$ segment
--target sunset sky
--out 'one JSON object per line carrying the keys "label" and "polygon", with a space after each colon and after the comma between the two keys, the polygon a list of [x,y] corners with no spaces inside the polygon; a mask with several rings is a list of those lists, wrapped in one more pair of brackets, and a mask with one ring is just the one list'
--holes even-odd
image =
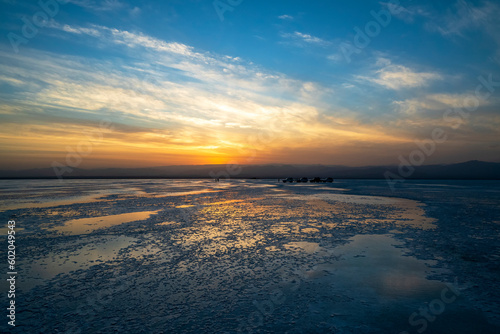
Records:
{"label": "sunset sky", "polygon": [[389,2],[369,1],[340,1],[180,0],[150,1],[103,0],[35,1],[0,0],[0,169],[48,168],[56,161],[66,165],[69,161],[81,168],[112,167],[139,167],[196,164],[252,164],[275,163],[348,165],[393,165],[419,147],[416,142],[431,140],[433,131],[439,127],[446,135],[446,141],[435,144],[435,151],[426,156],[425,164],[463,162],[471,159],[500,162],[500,3],[496,1],[395,1],[399,6]]}

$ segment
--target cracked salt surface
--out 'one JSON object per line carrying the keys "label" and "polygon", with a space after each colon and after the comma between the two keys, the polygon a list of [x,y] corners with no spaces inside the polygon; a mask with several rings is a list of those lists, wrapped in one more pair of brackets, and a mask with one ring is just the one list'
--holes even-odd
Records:
{"label": "cracked salt surface", "polygon": [[[500,182],[407,181],[393,194],[383,181],[348,180],[326,185],[285,185],[275,181],[235,180],[214,183],[208,180],[66,180],[62,184],[57,181],[35,181],[35,196],[22,197],[33,181],[0,181],[10,192],[0,192],[0,199],[33,201],[34,207],[10,209],[0,213],[3,220],[15,217],[18,227],[20,290],[17,295],[19,327],[12,332],[29,333],[75,332],[86,333],[128,332],[183,333],[248,332],[279,333],[329,332],[342,333],[417,333],[425,320],[427,333],[497,333],[500,322],[498,280],[500,261],[498,245]],[[460,296],[431,321],[417,313],[422,308],[439,305],[434,302],[455,278]],[[52,203],[53,207],[35,207],[44,198],[76,197],[80,194],[96,194],[106,191],[98,200],[85,203]],[[64,227],[69,233],[53,233]]]}

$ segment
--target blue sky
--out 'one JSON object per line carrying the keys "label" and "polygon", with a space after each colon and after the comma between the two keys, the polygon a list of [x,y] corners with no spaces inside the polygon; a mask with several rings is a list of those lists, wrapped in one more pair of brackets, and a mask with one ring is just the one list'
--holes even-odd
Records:
{"label": "blue sky", "polygon": [[[136,1],[114,0],[24,1],[0,0],[0,104],[2,168],[48,167],[55,161],[64,161],[72,147],[76,147],[106,119],[113,127],[91,144],[91,154],[86,154],[79,167],[142,166],[218,163],[314,163],[352,165],[394,165],[420,147],[416,143],[432,139],[432,131],[438,127],[447,133],[447,141],[436,144],[436,151],[425,157],[425,163],[450,163],[475,159],[500,162],[499,124],[500,53],[500,3],[492,1],[311,1]],[[481,84],[481,95],[475,92]]]}

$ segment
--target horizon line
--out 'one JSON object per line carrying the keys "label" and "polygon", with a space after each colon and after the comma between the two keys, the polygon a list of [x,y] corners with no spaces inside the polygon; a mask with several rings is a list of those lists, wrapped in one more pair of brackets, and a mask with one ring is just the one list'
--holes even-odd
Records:
{"label": "horizon line", "polygon": [[[354,168],[377,167],[397,167],[401,164],[379,165],[362,165],[358,166],[340,165],[320,164],[316,163],[306,164],[284,163],[247,164],[227,163],[225,164],[197,164],[175,165],[148,166],[146,167],[100,167],[86,168],[70,167],[75,170],[88,170],[111,169],[143,169],[154,168],[177,167],[192,167],[215,166],[221,167],[224,166],[313,166],[336,167]],[[441,166],[463,164],[473,162],[500,164],[500,161],[489,161],[472,159],[466,161],[447,163],[441,163],[423,164],[419,166],[415,166],[413,167],[434,166]],[[53,168],[51,167],[31,167],[33,168],[17,169],[0,169],[0,172],[11,171],[16,171],[18,172]]]}

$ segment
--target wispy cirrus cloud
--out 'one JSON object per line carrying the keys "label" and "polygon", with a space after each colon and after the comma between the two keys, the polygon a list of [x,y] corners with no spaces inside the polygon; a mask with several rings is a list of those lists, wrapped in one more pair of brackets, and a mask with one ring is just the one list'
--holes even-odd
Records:
{"label": "wispy cirrus cloud", "polygon": [[[33,119],[37,116],[37,124],[32,126],[42,138],[46,148],[53,151],[59,146],[49,142],[65,136],[69,140],[80,138],[75,130],[81,124],[94,124],[105,115],[114,120],[116,130],[107,136],[108,144],[115,147],[143,148],[150,152],[168,151],[172,155],[213,155],[214,148],[221,156],[244,155],[250,137],[266,132],[279,140],[269,141],[259,150],[278,151],[291,143],[298,147],[323,147],[330,144],[328,138],[335,137],[339,145],[352,141],[399,141],[380,129],[364,125],[351,116],[344,108],[338,108],[336,113],[333,106],[326,102],[333,91],[317,83],[292,79],[281,73],[269,72],[238,58],[204,52],[182,43],[165,41],[140,33],[99,26],[82,27],[62,25],[52,27],[64,34],[87,35],[90,39],[86,42],[94,47],[114,45],[127,51],[135,60],[125,59],[121,62],[105,62],[77,57],[61,56],[33,50],[30,56],[14,56],[6,53],[1,55],[6,59],[6,64],[1,66],[2,81],[16,87],[29,82],[38,82],[36,87],[25,87],[10,97],[21,103],[2,105],[0,115],[3,121],[2,129],[22,119]],[[65,124],[56,137],[45,132],[47,125]],[[11,134],[20,141],[19,135]],[[101,41],[96,44],[92,39]]]}
{"label": "wispy cirrus cloud", "polygon": [[431,72],[419,72],[411,69],[411,68],[401,65],[393,64],[387,59],[379,59],[377,62],[378,65],[382,65],[382,67],[375,71],[369,76],[359,75],[355,78],[361,81],[370,82],[392,90],[397,90],[420,87],[426,86],[430,83],[437,80],[442,80],[443,78],[442,74]]}
{"label": "wispy cirrus cloud", "polygon": [[294,44],[294,45],[303,47],[310,46],[315,46],[326,47],[331,45],[331,42],[309,34],[296,31],[292,33],[281,33],[281,37],[284,38]]}
{"label": "wispy cirrus cloud", "polygon": [[[474,92],[467,92],[469,93],[453,94],[447,93],[431,94],[427,94],[421,97],[395,101],[393,103],[397,108],[400,113],[408,115],[423,114],[430,112],[441,111],[452,108],[469,108],[470,106],[465,104],[466,101],[472,101],[473,98],[477,103],[476,107],[482,107],[490,105],[492,101],[474,99]],[[438,118],[442,116],[442,114],[437,113]]]}
{"label": "wispy cirrus cloud", "polygon": [[[425,137],[434,127],[444,122],[439,119],[446,108],[454,108],[476,83],[478,75],[493,73],[490,92],[498,80],[492,55],[499,49],[495,0],[452,1],[446,5],[428,0],[402,3],[404,7],[393,13],[393,24],[376,37],[376,42],[360,54],[357,64],[342,66],[345,58],[338,45],[347,39],[354,41],[358,27],[366,33],[368,28],[373,28],[371,10],[383,15],[389,0],[375,4],[345,3],[340,7],[333,1],[320,6],[293,6],[285,10],[278,4],[263,13],[258,4],[249,1],[244,12],[232,11],[233,24],[219,24],[209,19],[214,15],[212,2],[197,2],[200,6],[194,10],[190,1],[148,2],[141,5],[135,1],[74,0],[70,5],[60,6],[61,14],[38,31],[36,40],[30,38],[22,54],[13,55],[7,40],[0,44],[0,132],[9,134],[0,139],[0,145],[14,157],[27,161],[37,154],[30,155],[30,143],[45,142],[38,150],[48,157],[63,150],[68,141],[78,141],[82,131],[91,130],[104,117],[112,118],[116,130],[106,136],[108,150],[99,151],[103,160],[120,150],[126,156],[127,149],[147,152],[148,156],[179,155],[179,162],[196,163],[196,155],[237,156],[248,140],[266,134],[277,139],[257,149],[271,161],[288,154],[287,162],[309,158],[316,163],[330,153],[330,162],[352,163],[353,151],[362,160],[373,162],[394,147],[394,143],[411,143],[414,137]],[[23,22],[17,14],[27,15],[30,20],[41,9],[37,2],[10,1],[2,17],[4,37],[11,32],[23,38]],[[475,138],[482,138],[485,127],[491,132],[497,118],[491,115],[500,105],[492,94],[488,105],[480,105],[474,117],[482,130],[476,132],[471,126],[469,134]],[[275,23],[248,31],[249,20],[239,20],[245,13],[251,16],[262,15],[263,21]],[[200,29],[192,29],[192,20],[197,20]],[[373,142],[378,142],[380,150],[373,150]]]}
{"label": "wispy cirrus cloud", "polygon": [[118,0],[69,0],[68,2],[72,3],[78,6],[94,11],[113,11],[122,9],[128,6],[124,3],[123,3]]}
{"label": "wispy cirrus cloud", "polygon": [[130,10],[129,12],[132,17],[137,17],[141,15],[142,11],[139,7],[135,7],[131,9]]}
{"label": "wispy cirrus cloud", "polygon": [[424,24],[427,30],[437,32],[443,36],[451,38],[460,37],[466,37],[465,33],[475,30],[484,31],[497,41],[500,41],[498,37],[498,32],[500,28],[500,22],[497,20],[500,15],[500,6],[497,2],[489,1],[474,2],[467,0],[457,0],[455,3],[449,6],[445,13],[439,13],[428,6],[419,6],[415,5],[400,8],[398,12],[394,14],[397,18],[401,19],[408,23],[413,22],[415,18],[420,17],[424,18],[426,22]]}
{"label": "wispy cirrus cloud", "polygon": [[417,17],[431,17],[431,12],[427,6],[419,5],[408,5],[410,4],[398,5],[397,6],[392,2],[381,2],[380,4],[386,7],[395,17],[408,23],[413,23]]}
{"label": "wispy cirrus cloud", "polygon": [[62,30],[66,32],[77,34],[82,35],[80,34],[89,35],[94,37],[98,37],[102,34],[97,30],[99,29],[92,28],[76,27],[72,27],[68,25],[64,25],[60,26],[56,22],[52,22],[50,26],[54,28],[57,28]]}
{"label": "wispy cirrus cloud", "polygon": [[[490,38],[493,43],[493,53],[490,58],[500,64],[500,33],[500,22],[497,17],[500,17],[500,3],[488,0],[479,1],[461,0],[457,0],[443,11],[439,11],[429,5],[416,5],[401,7],[398,12],[394,13],[394,16],[408,23],[413,23],[416,18],[422,18],[423,26],[428,31],[437,33],[445,38],[450,39],[458,43],[468,44],[476,38],[470,34],[479,33]],[[390,6],[389,2],[384,4]]]}
{"label": "wispy cirrus cloud", "polygon": [[470,2],[463,0],[458,0],[448,11],[446,15],[437,18],[428,24],[428,26],[431,30],[435,30],[445,36],[462,36],[465,31],[472,29],[483,28],[492,23],[492,21],[497,21],[500,12],[500,8],[497,4],[490,2],[484,2],[480,5],[476,5]]}

